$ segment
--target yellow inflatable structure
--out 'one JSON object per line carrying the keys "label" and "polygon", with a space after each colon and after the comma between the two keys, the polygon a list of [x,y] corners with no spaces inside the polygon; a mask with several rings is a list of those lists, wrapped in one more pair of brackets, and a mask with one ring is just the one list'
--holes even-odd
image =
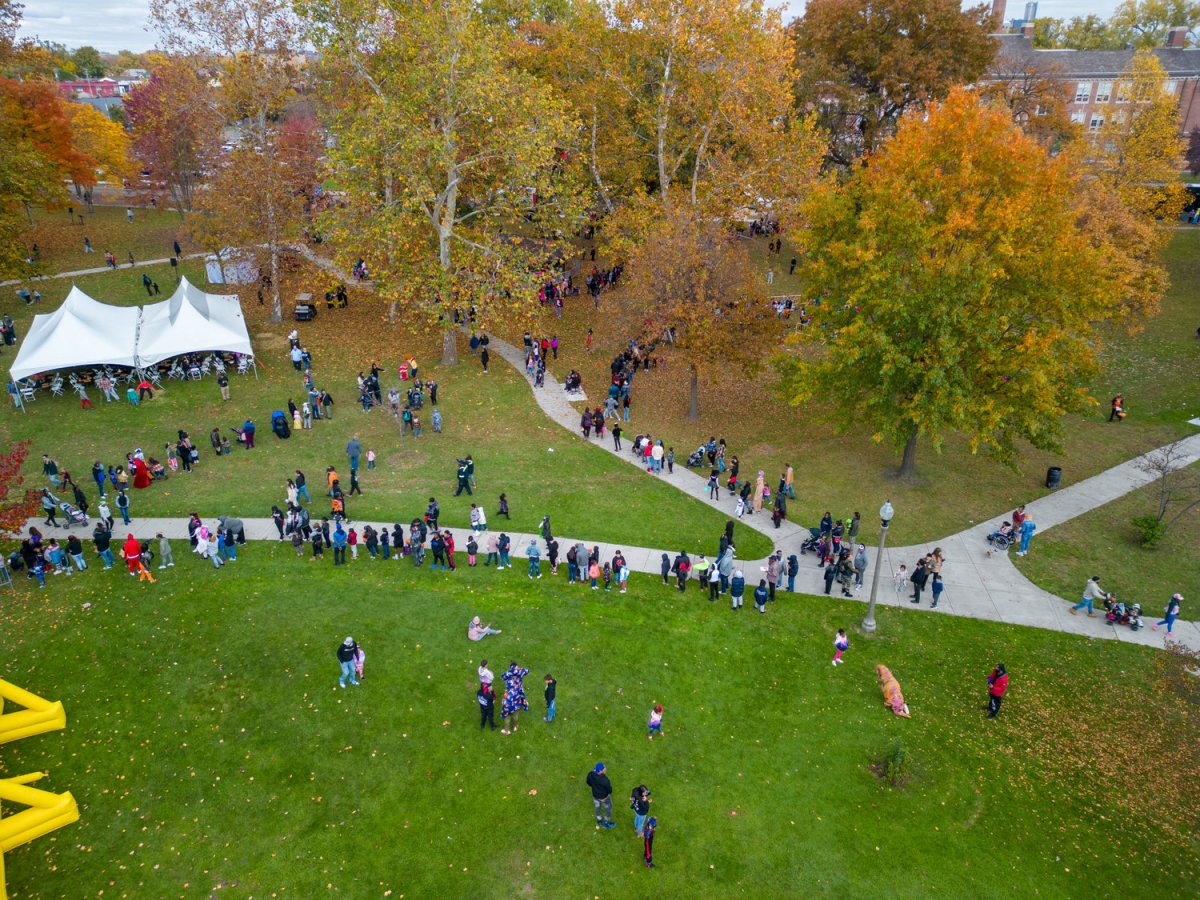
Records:
{"label": "yellow inflatable structure", "polygon": [[51,731],[65,728],[66,722],[65,711],[61,702],[50,702],[0,679],[0,711],[4,700],[20,705],[25,708],[17,712],[0,714],[0,744]]}
{"label": "yellow inflatable structure", "polygon": [[[80,817],[76,801],[70,793],[56,794],[28,786],[44,777],[47,773],[36,772],[0,780],[0,900],[7,900],[3,853],[77,821]],[[61,702],[49,702],[0,679],[0,744],[26,737],[65,728],[66,722],[65,712]],[[2,813],[4,801],[25,806],[25,810],[6,816]],[[4,699],[23,706],[19,712],[1,713]]]}
{"label": "yellow inflatable structure", "polygon": [[25,810],[0,819],[0,900],[7,900],[4,875],[3,853],[77,821],[80,817],[76,801],[70,793],[56,794],[27,786],[44,777],[46,773],[37,772],[9,779],[0,779],[0,804],[6,801],[27,806]]}

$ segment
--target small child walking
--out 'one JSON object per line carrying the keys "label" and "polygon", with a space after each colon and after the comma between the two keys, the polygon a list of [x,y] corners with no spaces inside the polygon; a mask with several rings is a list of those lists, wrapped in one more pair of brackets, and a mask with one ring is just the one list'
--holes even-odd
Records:
{"label": "small child walking", "polygon": [[907,581],[907,575],[906,566],[901,564],[896,572],[894,576],[894,587],[898,603],[904,592]]}
{"label": "small child walking", "polygon": [[375,450],[369,448],[367,452],[367,469],[371,470],[375,468],[376,458]]}
{"label": "small child walking", "polygon": [[169,567],[174,567],[174,562],[172,550],[168,538],[167,540],[161,532],[155,535],[159,541],[160,551],[160,561],[159,570]]}
{"label": "small child walking", "polygon": [[361,680],[363,678],[363,674],[365,659],[365,653],[361,644],[357,644],[353,659],[357,678]]}
{"label": "small child walking", "polygon": [[657,827],[657,822],[656,817],[652,816],[646,820],[643,830],[644,854],[645,864],[647,868],[656,868],[653,859],[653,842]]}
{"label": "small child walking", "polygon": [[656,705],[651,711],[648,721],[648,739],[652,741],[655,734],[661,735],[662,731],[663,709],[662,705]]}
{"label": "small child walking", "polygon": [[545,719],[546,722],[553,722],[556,711],[556,681],[551,674],[546,674],[544,681],[546,685],[544,695],[547,708],[547,713]]}
{"label": "small child walking", "polygon": [[834,639],[835,654],[832,660],[832,665],[836,666],[843,663],[842,656],[849,646],[848,638],[844,629],[839,629]]}

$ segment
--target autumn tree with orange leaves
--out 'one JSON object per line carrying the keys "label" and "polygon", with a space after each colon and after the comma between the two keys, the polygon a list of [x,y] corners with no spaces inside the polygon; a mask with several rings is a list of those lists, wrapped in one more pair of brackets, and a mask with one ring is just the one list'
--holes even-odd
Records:
{"label": "autumn tree with orange leaves", "polygon": [[1080,189],[1082,166],[1071,153],[1054,157],[1016,126],[1006,108],[982,104],[976,94],[959,89],[923,116],[907,116],[896,135],[842,186],[830,183],[817,188],[803,210],[810,227],[799,233],[801,269],[814,324],[791,337],[794,353],[783,365],[785,391],[792,402],[822,405],[843,426],[869,427],[877,439],[903,447],[902,477],[915,474],[917,443],[924,437],[936,450],[951,432],[963,435],[973,453],[983,448],[1005,463],[1016,464],[1022,440],[1040,448],[1057,448],[1063,415],[1093,403],[1085,387],[1097,370],[1101,326],[1123,319],[1127,277],[1081,225],[1074,201]]}
{"label": "autumn tree with orange leaves", "polygon": [[699,387],[701,380],[714,380],[732,369],[742,374],[754,374],[771,348],[777,347],[780,320],[770,311],[763,280],[755,271],[746,248],[728,228],[686,206],[674,206],[662,212],[631,259],[628,293],[643,305],[651,333],[643,336],[660,340],[661,353],[682,358],[689,371],[688,419],[699,419]]}

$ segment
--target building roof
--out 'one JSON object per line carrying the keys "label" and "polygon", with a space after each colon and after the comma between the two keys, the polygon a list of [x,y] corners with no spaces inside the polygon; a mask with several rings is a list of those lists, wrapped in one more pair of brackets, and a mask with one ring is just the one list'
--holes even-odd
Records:
{"label": "building roof", "polygon": [[[1084,78],[1115,78],[1125,71],[1135,53],[1133,49],[1101,50],[1040,49],[1033,46],[1030,39],[1020,34],[1004,34],[994,36],[1000,46],[996,57],[991,66],[992,72],[998,74],[1025,68],[1056,67],[1066,76]],[[1152,52],[1171,78],[1200,77],[1200,47],[1187,48],[1153,48]]]}

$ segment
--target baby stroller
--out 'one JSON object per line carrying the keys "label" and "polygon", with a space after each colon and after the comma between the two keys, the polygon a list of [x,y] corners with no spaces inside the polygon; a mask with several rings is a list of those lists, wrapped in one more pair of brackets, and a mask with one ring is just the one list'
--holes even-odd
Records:
{"label": "baby stroller", "polygon": [[805,539],[802,543],[800,551],[802,555],[810,551],[814,551],[818,550],[820,543],[820,528],[809,528],[809,537]]}
{"label": "baby stroller", "polygon": [[1128,626],[1131,630],[1136,631],[1143,627],[1140,604],[1133,604],[1128,607],[1123,603],[1110,596],[1105,602],[1106,614],[1105,619],[1106,623],[1115,626],[1119,624]]}
{"label": "baby stroller", "polygon": [[700,445],[697,449],[690,454],[686,464],[687,468],[700,467],[704,462],[706,449],[705,445]]}
{"label": "baby stroller", "polygon": [[58,505],[66,517],[67,526],[87,526],[89,522],[88,516],[79,509],[68,502],[64,501],[60,501]]}
{"label": "baby stroller", "polygon": [[282,439],[286,439],[290,437],[290,428],[287,417],[281,410],[275,410],[271,416],[271,428],[278,438]]}

